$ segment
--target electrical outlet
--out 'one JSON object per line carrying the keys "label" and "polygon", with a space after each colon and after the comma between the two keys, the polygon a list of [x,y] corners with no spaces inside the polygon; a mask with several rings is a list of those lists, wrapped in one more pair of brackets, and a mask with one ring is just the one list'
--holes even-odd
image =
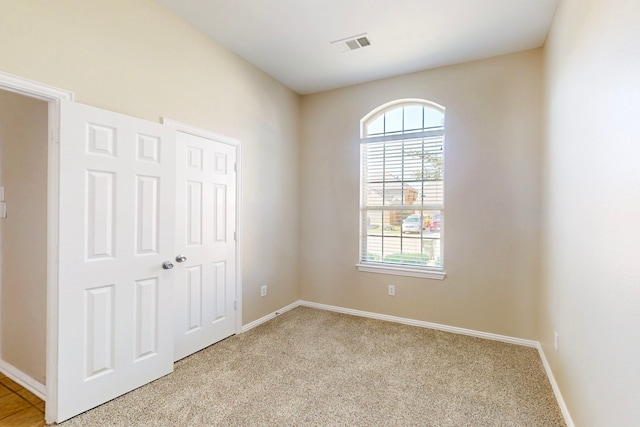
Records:
{"label": "electrical outlet", "polygon": [[388,295],[391,296],[395,296],[395,285],[388,285]]}
{"label": "electrical outlet", "polygon": [[265,297],[267,294],[267,285],[262,285],[260,289],[260,291],[261,297]]}
{"label": "electrical outlet", "polygon": [[557,332],[558,331],[554,331],[554,349],[557,353],[558,349],[559,340],[559,336]]}

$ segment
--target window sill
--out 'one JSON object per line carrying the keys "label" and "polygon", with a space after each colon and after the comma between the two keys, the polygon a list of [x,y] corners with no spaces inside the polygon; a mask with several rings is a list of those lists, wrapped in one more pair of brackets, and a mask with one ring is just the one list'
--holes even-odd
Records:
{"label": "window sill", "polygon": [[419,268],[407,266],[395,266],[376,264],[357,264],[356,266],[360,272],[365,272],[394,275],[423,278],[439,280],[443,280],[446,276],[445,272],[441,270],[430,270],[423,268]]}

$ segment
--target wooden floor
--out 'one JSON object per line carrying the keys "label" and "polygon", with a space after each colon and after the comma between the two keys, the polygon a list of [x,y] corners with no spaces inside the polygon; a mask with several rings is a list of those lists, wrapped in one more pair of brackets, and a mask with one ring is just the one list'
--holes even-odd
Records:
{"label": "wooden floor", "polygon": [[1,373],[0,374],[0,427],[40,427],[45,426],[44,417],[44,402],[29,391],[24,388]]}

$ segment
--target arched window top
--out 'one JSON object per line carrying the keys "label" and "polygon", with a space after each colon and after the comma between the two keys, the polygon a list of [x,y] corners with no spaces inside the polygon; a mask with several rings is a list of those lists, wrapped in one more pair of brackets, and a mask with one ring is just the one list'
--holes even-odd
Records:
{"label": "arched window top", "polygon": [[443,130],[444,126],[445,108],[435,103],[421,99],[400,99],[383,105],[373,110],[361,119],[361,138],[370,138],[410,133],[416,133],[437,130]]}

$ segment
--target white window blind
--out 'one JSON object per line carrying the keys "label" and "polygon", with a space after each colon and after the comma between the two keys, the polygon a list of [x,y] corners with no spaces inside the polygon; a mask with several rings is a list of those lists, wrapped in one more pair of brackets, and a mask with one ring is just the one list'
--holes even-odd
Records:
{"label": "white window blind", "polygon": [[444,108],[431,103],[413,101],[409,102],[398,102],[376,111],[363,120],[361,146],[361,199],[360,266],[392,266],[396,269],[443,271],[444,195]]}

